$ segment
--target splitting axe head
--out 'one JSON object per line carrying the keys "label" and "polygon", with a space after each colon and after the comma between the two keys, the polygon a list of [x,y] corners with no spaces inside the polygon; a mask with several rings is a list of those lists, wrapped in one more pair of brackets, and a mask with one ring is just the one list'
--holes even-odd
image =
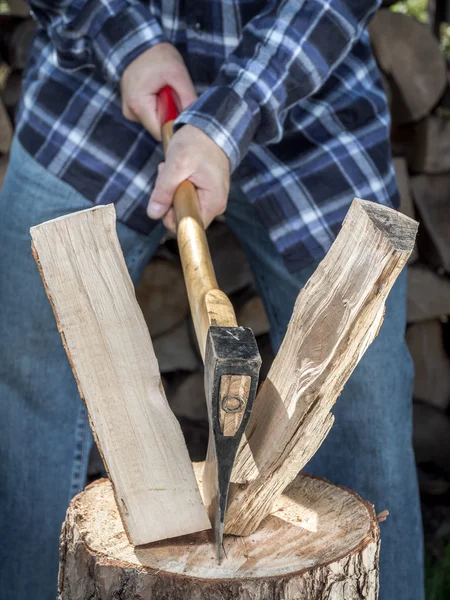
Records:
{"label": "splitting axe head", "polygon": [[[203,477],[203,497],[211,521],[218,563],[221,563],[223,535],[230,478],[238,447],[250,415],[258,383],[261,360],[254,335],[249,328],[238,327],[233,307],[227,297],[219,288],[216,280],[206,237],[200,214],[196,190],[191,182],[185,180],[176,190],[173,201],[177,227],[177,240],[196,334],[205,367],[205,386],[209,423],[209,438],[207,455]],[[161,124],[163,145],[165,151],[173,134],[172,123],[179,113],[170,87],[165,87],[158,93],[158,110]]]}

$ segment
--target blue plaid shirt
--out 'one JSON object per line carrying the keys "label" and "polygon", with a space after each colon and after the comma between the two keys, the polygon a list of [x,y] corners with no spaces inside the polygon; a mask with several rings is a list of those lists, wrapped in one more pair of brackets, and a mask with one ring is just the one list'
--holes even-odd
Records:
{"label": "blue plaid shirt", "polygon": [[30,1],[38,27],[24,83],[24,93],[18,120],[18,133],[21,143],[44,167],[96,204],[115,203],[118,218],[140,232],[149,232],[156,224],[147,218],[145,210],[162,154],[161,146],[139,125],[128,121],[121,114],[119,82],[125,67],[143,51],[160,42],[171,42],[182,53],[200,98],[178,117],[178,124],[192,124],[207,133],[228,155],[233,171],[233,180],[255,206],[262,221],[292,272],[322,257],[329,248],[354,196],[397,207],[398,195],[390,155],[388,110],[378,71],[371,52],[366,25],[382,0],[143,0]]}

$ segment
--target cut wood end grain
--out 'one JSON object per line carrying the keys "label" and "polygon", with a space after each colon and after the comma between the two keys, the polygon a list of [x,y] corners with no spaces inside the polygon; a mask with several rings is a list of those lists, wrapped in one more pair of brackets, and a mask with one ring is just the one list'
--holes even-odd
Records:
{"label": "cut wood end grain", "polygon": [[[358,199],[353,200],[349,214],[353,208],[360,207],[367,215],[378,230],[383,233],[387,240],[389,240],[395,250],[406,252],[412,252],[415,242],[415,238],[418,228],[418,222],[410,217],[405,215],[398,211],[388,207],[369,201]],[[343,223],[345,223],[348,217],[347,216]]]}
{"label": "cut wood end grain", "polygon": [[[59,600],[75,600],[91,586],[101,590],[101,598],[127,597],[131,590],[139,589],[139,595],[146,598],[207,598],[211,600],[232,600],[248,598],[267,600],[284,597],[297,598],[341,600],[374,600],[377,596],[378,576],[379,528],[373,507],[349,490],[307,475],[300,475],[277,501],[272,515],[266,518],[256,532],[246,539],[226,536],[224,541],[225,557],[220,567],[216,562],[214,548],[207,534],[201,533],[173,540],[158,542],[142,548],[135,548],[128,542],[114,502],[110,484],[105,480],[93,484],[73,500],[68,511],[61,538],[61,561],[59,583]],[[127,592],[122,591],[125,580]],[[203,471],[199,464],[198,473]]]}

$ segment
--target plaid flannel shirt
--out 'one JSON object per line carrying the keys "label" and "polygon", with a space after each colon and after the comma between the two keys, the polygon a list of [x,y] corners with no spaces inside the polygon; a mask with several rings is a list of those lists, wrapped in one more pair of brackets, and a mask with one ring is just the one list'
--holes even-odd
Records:
{"label": "plaid flannel shirt", "polygon": [[333,241],[354,196],[397,207],[398,195],[390,155],[388,110],[378,71],[372,55],[366,26],[381,0],[143,0],[30,1],[38,27],[24,83],[24,92],[18,118],[18,136],[23,145],[43,166],[97,204],[115,202],[118,218],[140,232],[149,232],[154,224],[144,213],[162,155],[161,147],[140,125],[127,121],[121,114],[119,82],[125,67],[143,51],[162,41],[174,44],[183,56],[200,98],[179,116],[176,125],[189,123],[203,130],[226,152],[232,167],[232,178],[254,206],[291,272],[323,257]]}

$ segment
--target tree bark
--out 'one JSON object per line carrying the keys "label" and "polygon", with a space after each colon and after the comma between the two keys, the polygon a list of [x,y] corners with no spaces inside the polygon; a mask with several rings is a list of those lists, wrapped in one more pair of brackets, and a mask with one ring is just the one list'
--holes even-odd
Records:
{"label": "tree bark", "polygon": [[115,502],[110,482],[104,480],[94,483],[72,501],[61,534],[59,587],[58,600],[143,600],[376,600],[378,593],[379,530],[373,507],[351,491],[315,477],[300,475],[278,500],[271,515],[264,520],[257,532],[246,538],[226,536],[224,542],[225,558],[220,566],[216,564],[214,550],[206,532],[135,548],[127,540]]}

